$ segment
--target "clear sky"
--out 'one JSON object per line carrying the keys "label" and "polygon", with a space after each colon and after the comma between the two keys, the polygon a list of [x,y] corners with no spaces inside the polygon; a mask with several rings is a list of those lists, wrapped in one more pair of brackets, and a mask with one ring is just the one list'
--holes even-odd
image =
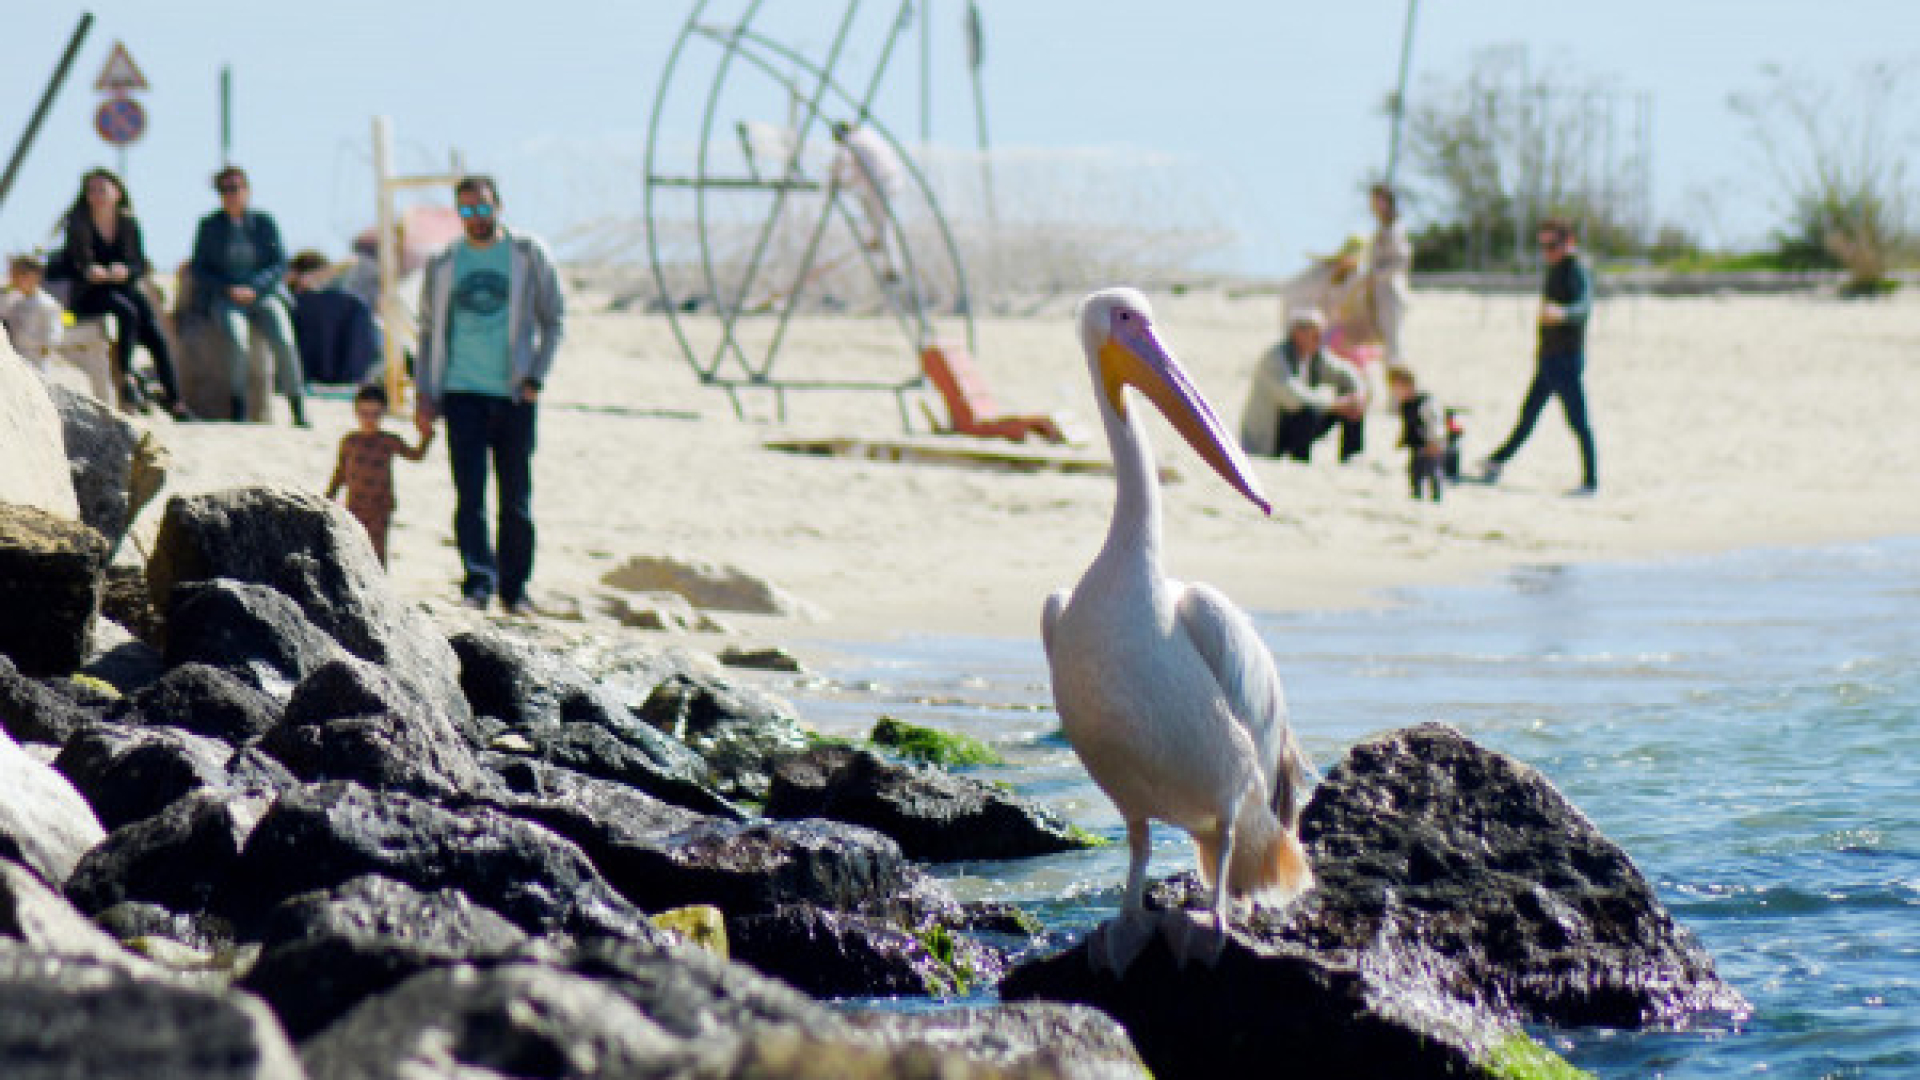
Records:
{"label": "clear sky", "polygon": [[[94,132],[95,81],[115,40],[124,42],[154,89],[139,96],[151,120],[148,134],[126,151],[126,171],[155,261],[168,266],[186,257],[195,218],[215,206],[208,176],[219,163],[218,70],[231,64],[235,88],[234,157],[253,173],[256,204],[275,213],[291,246],[343,252],[349,235],[372,218],[369,126],[375,113],[391,116],[403,169],[442,171],[456,149],[468,165],[500,176],[510,220],[551,235],[595,215],[637,213],[645,129],[666,55],[692,5],[679,0],[270,3],[259,0],[99,0],[94,28],[0,217],[0,244],[11,250],[42,243],[85,168],[119,161]],[[1209,215],[1242,233],[1231,266],[1276,274],[1368,225],[1360,183],[1384,164],[1389,129],[1380,107],[1394,80],[1406,10],[1405,0],[1358,0],[1312,5],[1274,0],[979,0],[986,28],[985,99],[996,147],[1107,148],[1171,158],[1204,183]],[[1533,66],[1654,96],[1654,210],[1725,245],[1762,238],[1779,205],[1754,148],[1725,103],[1731,91],[1755,86],[1766,62],[1839,78],[1869,61],[1920,57],[1920,5],[1908,0],[1615,0],[1577,5],[1546,0],[1424,0],[1417,24],[1412,92],[1434,77],[1458,81],[1487,46],[1524,45]],[[0,136],[9,155],[83,6],[53,2],[7,4],[5,58],[0,64]],[[962,56],[962,0],[932,0],[935,141],[971,146],[975,125]],[[763,26],[810,55],[824,53],[843,4],[834,0],[768,0]],[[904,140],[921,134],[918,29],[882,84],[878,112]],[[875,45],[870,38],[852,43],[843,76],[870,68]],[[668,137],[692,138],[698,110],[669,119]],[[866,0],[864,18],[884,22],[896,0]],[[709,17],[724,23],[743,5],[715,1]]]}

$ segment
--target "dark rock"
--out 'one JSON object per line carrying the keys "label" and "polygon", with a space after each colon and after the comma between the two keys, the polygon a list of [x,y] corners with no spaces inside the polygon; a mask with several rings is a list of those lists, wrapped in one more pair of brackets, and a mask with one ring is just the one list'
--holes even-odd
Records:
{"label": "dark rock", "polygon": [[1010,1005],[958,1007],[906,1012],[887,1008],[854,1012],[850,1018],[861,1031],[875,1035],[888,1045],[918,1045],[1000,1067],[1039,1066],[1071,1080],[1144,1080],[1149,1074],[1124,1029],[1106,1014],[1087,1007],[1031,1002]]}
{"label": "dark rock", "polygon": [[178,913],[158,904],[145,901],[122,901],[94,914],[93,921],[102,930],[130,950],[143,953],[155,939],[171,942],[193,952],[213,956],[233,947],[236,937],[233,925],[222,917],[201,913]]}
{"label": "dark rock", "polygon": [[16,741],[61,745],[77,730],[96,719],[94,712],[78,705],[71,695],[65,694],[21,673],[7,656],[0,654],[0,727]]}
{"label": "dark rock", "polygon": [[265,921],[260,940],[262,953],[241,984],[267,1000],[295,1040],[304,1040],[363,999],[385,991],[425,968],[468,960],[501,958],[523,943],[527,936],[511,923],[450,888],[426,894],[386,878],[365,875],[333,889],[293,897],[274,908]]}
{"label": "dark rock", "polygon": [[109,557],[119,546],[133,517],[130,496],[135,451],[139,443],[139,432],[105,402],[51,383],[48,390],[62,421],[65,446],[81,520],[106,539]]}
{"label": "dark rock", "polygon": [[524,759],[489,753],[484,759],[497,769],[513,795],[493,800],[504,811],[540,824],[580,846],[614,889],[644,910],[657,911],[694,904],[713,904],[731,915],[768,911],[787,903],[813,903],[843,910],[887,901],[899,890],[909,875],[895,844],[868,830],[827,822],[731,822],[669,805],[631,788]]}
{"label": "dark rock", "polygon": [[637,711],[639,718],[689,747],[707,763],[722,794],[758,802],[766,800],[773,763],[780,756],[805,750],[809,741],[789,705],[749,687],[709,677],[677,673],[658,683]]}
{"label": "dark rock", "polygon": [[147,581],[144,566],[132,566],[115,563],[108,566],[103,577],[101,614],[128,630],[136,639],[158,650],[162,643],[160,614],[155,608]]}
{"label": "dark rock", "polygon": [[1358,745],[1325,777],[1303,816],[1301,832],[1320,882],[1286,927],[1285,936],[1322,950],[1363,950],[1377,955],[1379,965],[1427,971],[1445,993],[1522,1019],[1561,1025],[1633,1026],[1678,1020],[1695,1011],[1744,1012],[1747,1004],[1716,973],[1711,958],[1688,930],[1676,924],[1625,852],[1605,837],[1536,770],[1506,755],[1483,749],[1446,724],[1421,724]]}
{"label": "dark rock", "polygon": [[250,995],[131,974],[118,967],[15,952],[0,956],[0,1076],[18,1080],[300,1080],[304,1075],[291,1046],[268,1008]]}
{"label": "dark rock", "polygon": [[168,609],[165,657],[169,667],[198,663],[225,670],[250,686],[283,701],[300,681],[325,664],[347,655],[336,643],[312,623],[294,602],[268,586],[232,580],[184,582],[173,591]]}
{"label": "dark rock", "polygon": [[870,827],[895,839],[909,858],[931,861],[1011,858],[1054,853],[1089,846],[1054,813],[1038,803],[973,778],[956,776],[934,767],[894,764],[860,748],[822,745],[783,760],[776,770],[766,806],[768,816],[782,818],[823,817]]}
{"label": "dark rock", "polygon": [[443,635],[425,616],[400,600],[391,590],[386,573],[359,523],[342,507],[311,492],[255,486],[175,498],[168,503],[147,573],[155,602],[161,605],[179,583],[225,578],[267,586],[292,600],[313,624],[351,654],[385,669],[387,674],[464,732],[472,719],[459,688],[459,664]]}
{"label": "dark rock", "polygon": [[747,649],[739,647],[728,647],[716,656],[719,662],[729,667],[797,674],[802,672],[803,668],[799,660],[791,654],[777,647],[766,647],[755,649]]}
{"label": "dark rock", "polygon": [[1485,1075],[1479,1063],[1509,1032],[1492,1017],[1425,987],[1397,984],[1370,976],[1348,960],[1311,954],[1297,946],[1267,948],[1235,932],[1216,966],[1180,965],[1157,934],[1119,980],[1089,969],[1084,945],[1016,967],[999,985],[1003,1001],[1043,1000],[1091,1005],[1120,1021],[1155,1077],[1228,1077],[1284,1075],[1417,1078]]}
{"label": "dark rock", "polygon": [[106,834],[90,806],[61,773],[24,752],[11,738],[0,732],[0,856],[27,866],[55,888],[66,882],[85,853],[103,840]]}
{"label": "dark rock", "polygon": [[87,676],[112,688],[121,698],[134,693],[163,677],[166,670],[164,656],[156,648],[136,638],[121,625],[109,618],[96,621],[92,650],[78,674]]}
{"label": "dark rock", "polygon": [[494,631],[457,634],[451,644],[459,658],[461,686],[474,714],[496,718],[527,740],[542,760],[592,776],[623,783],[671,803],[706,813],[736,818],[744,815],[709,787],[710,774],[704,761],[691,750],[642,722],[573,664],[534,651]]}
{"label": "dark rock", "polygon": [[[1205,1076],[1234,1059],[1270,1060],[1297,1035],[1315,1056],[1287,1058],[1305,1073],[1436,1075],[1482,1069],[1493,1044],[1516,1037],[1516,1021],[1569,1025],[1633,1026],[1681,1022],[1692,1012],[1745,1013],[1746,1003],[1714,973],[1712,961],[1685,930],[1675,924],[1629,860],[1532,768],[1476,745],[1447,725],[1423,724],[1357,745],[1318,787],[1303,816],[1301,833],[1317,874],[1317,887],[1286,912],[1256,912],[1246,937],[1236,931],[1218,968],[1200,975],[1179,972],[1158,938],[1120,981],[1087,969],[1084,946],[1017,968],[1000,986],[1006,1000],[1040,997],[1094,1004],[1122,1021],[1156,1073]],[[1175,904],[1192,904],[1198,887],[1171,890]]]}
{"label": "dark rock", "polygon": [[486,791],[493,777],[482,769],[454,724],[406,686],[388,678],[383,670],[360,660],[342,659],[321,666],[295,688],[280,724],[261,738],[260,747],[287,765],[294,774],[308,781],[349,780],[376,790],[396,790],[431,798],[458,799]]}
{"label": "dark rock", "polygon": [[779,978],[814,997],[882,996],[951,996],[961,991],[947,965],[930,954],[923,942],[903,929],[880,920],[804,907],[785,907],[773,913],[730,919],[727,926],[729,956],[772,977]]}
{"label": "dark rock", "polygon": [[82,729],[69,739],[53,763],[92,806],[102,826],[111,830],[155,814],[195,789],[229,784],[227,766],[235,751],[226,742],[167,727],[141,727],[100,722]]}
{"label": "dark rock", "polygon": [[532,934],[560,932],[625,936],[647,941],[660,940],[638,911],[606,884],[587,857],[572,843],[539,826],[482,806],[455,812],[398,792],[377,794],[350,782],[330,782],[298,788],[279,797],[254,831],[242,857],[243,890],[232,898],[236,908],[258,912],[295,894],[329,888],[364,874],[378,874],[429,892],[453,887]]}
{"label": "dark rock", "polygon": [[224,670],[202,663],[186,663],[167,672],[161,679],[135,693],[128,699],[129,722],[173,727],[240,745],[261,736],[280,720],[281,709],[274,699]]}
{"label": "dark rock", "polygon": [[101,575],[107,561],[107,542],[87,526],[35,508],[0,503],[0,613],[0,649],[22,672],[32,675],[62,675],[77,670],[86,659],[101,593]]}
{"label": "dark rock", "polygon": [[176,912],[205,912],[215,905],[222,895],[232,891],[241,853],[273,797],[265,793],[211,787],[198,789],[151,816],[118,828],[82,858],[65,886],[68,897],[84,911],[95,914],[126,900],[154,902]]}
{"label": "dark rock", "polygon": [[860,827],[815,819],[790,822],[759,821],[744,823],[709,821],[652,844],[622,848],[615,873],[623,891],[644,908],[655,911],[695,904],[713,904],[730,916],[769,912],[787,904],[810,904],[840,911],[885,904],[907,882],[908,870],[895,843],[880,834]]}
{"label": "dark rock", "polygon": [[138,967],[138,961],[115,941],[26,868],[10,860],[0,858],[0,938],[18,942],[35,954],[81,959],[131,968]]}
{"label": "dark rock", "polygon": [[421,1053],[431,1048],[437,1074],[466,1076],[611,1077],[692,1076],[688,1068],[701,1054],[700,1048],[672,1035],[606,983],[535,963],[514,963],[481,968],[465,965],[429,969],[358,1006],[303,1046],[302,1057],[310,1080],[396,1080],[415,1075]]}

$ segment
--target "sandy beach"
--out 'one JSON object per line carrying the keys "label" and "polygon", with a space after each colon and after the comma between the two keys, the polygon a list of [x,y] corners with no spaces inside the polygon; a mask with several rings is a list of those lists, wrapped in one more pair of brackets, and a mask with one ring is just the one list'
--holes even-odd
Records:
{"label": "sandy beach", "polygon": [[[1154,444],[1181,478],[1166,487],[1167,565],[1173,576],[1211,581],[1252,611],[1375,603],[1392,586],[1470,580],[1506,567],[1829,542],[1919,532],[1920,296],[1905,294],[1868,304],[1810,295],[1673,299],[1632,296],[1602,298],[1590,334],[1587,382],[1601,456],[1599,497],[1566,498],[1579,477],[1574,443],[1554,405],[1497,487],[1457,486],[1437,505],[1409,499],[1396,417],[1377,404],[1362,460],[1339,466],[1330,440],[1312,464],[1255,463],[1275,511],[1268,519],[1214,477],[1156,416]],[[654,634],[696,648],[933,634],[1034,635],[1044,594],[1074,581],[1103,538],[1113,483],[1103,475],[800,455],[767,448],[776,439],[903,439],[891,395],[829,391],[789,394],[784,422],[767,392],[747,392],[742,422],[721,390],[699,384],[661,315],[619,311],[611,275],[572,271],[568,337],[544,402],[535,468],[539,550],[533,596],[571,629],[612,628],[605,574],[632,555],[675,555],[728,564],[772,582],[815,609],[816,617],[786,619],[713,613],[731,632]],[[1417,291],[1408,335],[1410,356],[1441,401],[1466,409],[1468,463],[1479,461],[1505,434],[1532,369],[1534,297]],[[346,400],[317,400],[310,431],[272,425],[150,421],[173,453],[169,485],[134,530],[149,545],[165,495],[264,481],[323,490],[351,414]],[[1073,298],[1063,297],[1028,315],[980,319],[977,363],[1008,411],[1064,413],[1084,440],[1074,457],[1106,458],[1072,321]],[[1212,290],[1153,297],[1161,334],[1229,424],[1236,426],[1253,362],[1278,334],[1277,299]],[[398,591],[453,616],[460,568],[451,537],[452,491],[443,448],[421,464],[400,463],[391,568]],[[790,330],[779,370],[792,376],[897,379],[915,367],[895,324],[875,317],[802,317]],[[931,435],[916,404],[914,443],[972,441]]]}

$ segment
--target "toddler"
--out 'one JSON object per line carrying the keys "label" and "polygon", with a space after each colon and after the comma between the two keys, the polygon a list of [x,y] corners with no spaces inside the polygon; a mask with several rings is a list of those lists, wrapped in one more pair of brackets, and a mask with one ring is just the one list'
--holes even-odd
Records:
{"label": "toddler", "polygon": [[0,321],[4,323],[15,350],[44,376],[50,373],[50,359],[58,347],[63,328],[63,309],[60,303],[42,288],[45,271],[45,264],[34,255],[14,255],[8,262],[8,291],[0,295]]}
{"label": "toddler", "polygon": [[384,567],[387,562],[387,534],[396,503],[391,462],[396,453],[416,462],[423,459],[434,436],[431,428],[424,430],[417,445],[411,447],[400,437],[380,427],[389,405],[384,386],[370,384],[362,386],[355,395],[354,408],[359,427],[342,438],[338,462],[325,496],[332,500],[344,485],[347,492],[347,508],[362,523]]}
{"label": "toddler", "polygon": [[1447,425],[1438,407],[1428,394],[1419,391],[1416,377],[1411,369],[1402,365],[1392,365],[1386,373],[1391,401],[1399,408],[1403,423],[1402,434],[1398,445],[1408,447],[1410,452],[1409,475],[1412,498],[1419,499],[1425,488],[1433,501],[1441,500],[1443,467],[1448,449]]}

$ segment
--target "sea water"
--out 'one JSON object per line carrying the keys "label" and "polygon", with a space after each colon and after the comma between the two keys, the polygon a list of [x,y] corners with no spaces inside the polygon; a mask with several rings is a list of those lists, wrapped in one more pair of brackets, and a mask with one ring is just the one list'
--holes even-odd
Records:
{"label": "sea water", "polygon": [[[1603,1076],[1920,1076],[1920,633],[1920,540],[1810,550],[1766,551],[1654,564],[1538,567],[1513,571],[1490,584],[1403,592],[1384,608],[1257,617],[1285,680],[1295,730],[1323,769],[1352,743],[1391,728],[1438,718],[1537,767],[1627,853],[1755,1009],[1750,1019],[1679,1032],[1537,1031],[1577,1065]],[[1036,632],[1031,640],[913,639],[838,647],[834,667],[785,690],[809,720],[830,733],[861,735],[879,714],[966,732],[998,746],[1010,764],[976,771],[1057,807],[1076,824],[1120,841],[1122,826],[1060,736]],[[1124,843],[1058,857],[936,867],[960,896],[1014,901],[1042,916],[1054,945],[1071,939],[1114,911],[1125,866]],[[1191,867],[1191,847],[1180,832],[1155,830],[1154,874]]]}

